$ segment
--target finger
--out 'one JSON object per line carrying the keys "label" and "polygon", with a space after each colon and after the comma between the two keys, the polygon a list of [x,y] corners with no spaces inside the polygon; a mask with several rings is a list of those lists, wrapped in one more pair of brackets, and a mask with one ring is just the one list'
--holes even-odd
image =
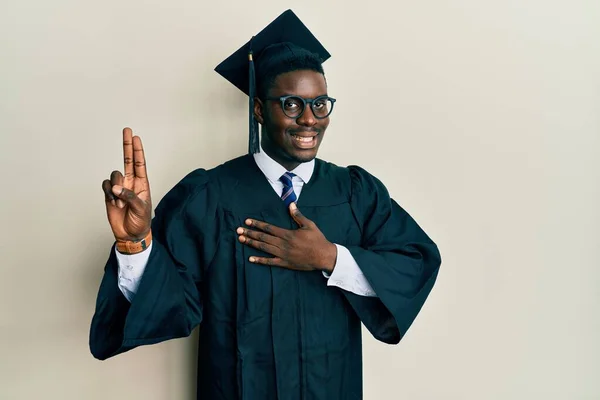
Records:
{"label": "finger", "polygon": [[281,256],[281,250],[277,247],[267,243],[261,242],[245,236],[241,236],[237,239],[242,243],[266,253],[270,254],[274,256]]}
{"label": "finger", "polygon": [[289,207],[290,213],[292,217],[295,221],[301,228],[305,227],[309,227],[312,223],[312,221],[305,217],[300,211],[297,206],[294,202],[292,202]]}
{"label": "finger", "polygon": [[116,201],[115,203],[116,198],[112,192],[112,188],[111,181],[107,179],[102,182],[102,189],[105,195],[105,200],[106,202],[110,202],[113,206],[116,206]]}
{"label": "finger", "polygon": [[263,232],[255,231],[239,227],[236,232],[241,236],[245,236],[260,242],[267,243],[275,246],[281,248],[282,246],[281,239]]}
{"label": "finger", "polygon": [[[110,179],[112,187],[113,186],[117,185],[122,186],[124,185],[124,178],[120,171],[112,171]],[[116,199],[116,204],[119,208],[123,208],[125,206],[125,202],[117,198]]]}
{"label": "finger", "polygon": [[146,203],[142,200],[131,190],[124,187],[120,185],[113,185],[112,188],[112,193],[117,197],[130,206],[133,211],[140,216],[143,216],[146,212]]}
{"label": "finger", "polygon": [[271,266],[275,266],[287,268],[290,268],[290,264],[281,258],[277,257],[270,258],[264,257],[259,257],[253,256],[248,259],[252,263]]}
{"label": "finger", "polygon": [[143,179],[147,179],[146,163],[144,151],[141,139],[138,135],[133,138],[133,151],[134,167],[135,177]]}
{"label": "finger", "polygon": [[124,168],[125,178],[129,179],[134,177],[134,164],[133,166],[134,159],[133,136],[132,130],[129,128],[123,128],[123,146]]}
{"label": "finger", "polygon": [[110,176],[110,180],[112,186],[117,185],[123,186],[124,180],[124,178],[120,171],[113,171]]}
{"label": "finger", "polygon": [[248,225],[261,230],[273,236],[281,238],[285,237],[289,231],[261,221],[250,219],[248,219],[244,222]]}

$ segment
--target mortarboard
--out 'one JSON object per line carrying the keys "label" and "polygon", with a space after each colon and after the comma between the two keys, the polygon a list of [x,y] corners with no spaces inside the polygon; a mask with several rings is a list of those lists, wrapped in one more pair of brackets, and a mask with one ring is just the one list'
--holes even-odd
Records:
{"label": "mortarboard", "polygon": [[214,70],[243,92],[249,96],[249,153],[255,153],[259,151],[258,131],[258,125],[253,112],[254,97],[256,96],[256,70],[260,71],[266,69],[286,55],[291,54],[313,53],[319,56],[321,62],[325,62],[331,56],[328,52],[296,15],[290,9],[280,15],[262,30],[215,68]]}

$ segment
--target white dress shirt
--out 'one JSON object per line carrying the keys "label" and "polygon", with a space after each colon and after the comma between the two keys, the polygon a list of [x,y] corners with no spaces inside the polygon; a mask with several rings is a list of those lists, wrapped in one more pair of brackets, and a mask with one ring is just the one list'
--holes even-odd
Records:
{"label": "white dress shirt", "polygon": [[[329,286],[335,286],[358,295],[370,297],[377,296],[348,249],[343,246],[336,244],[337,250],[337,257],[333,272],[330,276],[323,272]],[[147,249],[140,253],[129,255],[123,254],[115,250],[119,266],[118,287],[128,300],[132,301],[140,282],[152,248],[152,242]],[[254,154],[255,161],[277,194],[281,196],[283,189],[283,183],[278,179],[286,172],[285,168],[268,156],[265,152],[261,152]],[[301,164],[291,172],[295,174],[292,182],[295,194],[299,198],[304,184],[309,182],[314,171],[315,160]]]}

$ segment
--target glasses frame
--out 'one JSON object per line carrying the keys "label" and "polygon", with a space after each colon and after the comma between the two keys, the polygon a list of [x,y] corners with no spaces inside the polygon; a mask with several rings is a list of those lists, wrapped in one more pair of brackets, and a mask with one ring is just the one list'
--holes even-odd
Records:
{"label": "glasses frame", "polygon": [[[330,116],[334,108],[335,103],[337,99],[325,95],[319,96],[315,98],[304,98],[300,96],[296,95],[284,95],[286,96],[274,97],[268,97],[264,100],[271,101],[279,101],[281,108],[285,116],[292,119],[297,119],[301,117],[304,113],[306,109],[307,104],[309,104],[313,114],[316,119],[324,119]],[[286,113],[285,108],[285,101],[291,98],[295,98],[300,99],[303,103],[303,108],[298,116],[290,116]],[[316,115],[314,108],[314,103],[320,100],[325,100],[323,99],[331,101],[331,108],[327,115],[320,117]]]}

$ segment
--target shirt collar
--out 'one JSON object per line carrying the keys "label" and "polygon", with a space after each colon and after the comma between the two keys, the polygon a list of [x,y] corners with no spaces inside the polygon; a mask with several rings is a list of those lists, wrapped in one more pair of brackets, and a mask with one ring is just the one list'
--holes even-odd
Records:
{"label": "shirt collar", "polygon": [[[270,182],[277,182],[284,173],[288,171],[282,166],[266,154],[266,153],[261,146],[260,152],[253,155],[256,163],[259,168]],[[308,162],[302,163],[292,171],[290,171],[300,178],[306,185],[310,180],[314,171],[315,163],[314,159]]]}

